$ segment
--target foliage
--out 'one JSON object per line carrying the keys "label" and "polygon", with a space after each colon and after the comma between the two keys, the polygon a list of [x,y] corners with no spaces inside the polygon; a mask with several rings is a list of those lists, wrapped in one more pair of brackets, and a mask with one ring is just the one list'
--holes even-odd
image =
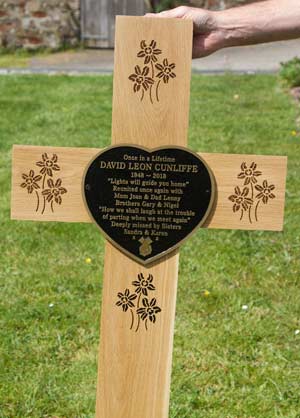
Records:
{"label": "foliage", "polygon": [[[276,77],[264,75],[252,76],[197,76],[192,78],[189,141],[191,149],[212,152],[289,155],[285,233],[200,229],[181,249],[173,366],[170,418],[297,418],[300,410],[299,385],[300,355],[300,305],[299,282],[300,273],[299,150],[298,138],[290,136],[295,126],[295,108],[291,106],[289,97],[277,88]],[[0,76],[0,267],[0,418],[90,418],[94,417],[99,329],[104,249],[104,239],[94,225],[38,222],[9,221],[11,148],[13,143],[38,145],[101,147],[110,144],[112,78],[108,76],[51,77],[45,76]]]}
{"label": "foliage", "polygon": [[284,82],[286,84],[291,88],[296,87],[300,87],[300,58],[298,57],[294,57],[294,58],[284,63],[281,63],[280,77]]}

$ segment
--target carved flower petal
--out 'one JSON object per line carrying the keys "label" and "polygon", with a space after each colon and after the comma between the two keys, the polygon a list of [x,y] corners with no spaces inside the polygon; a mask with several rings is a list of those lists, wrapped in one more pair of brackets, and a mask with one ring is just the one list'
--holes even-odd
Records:
{"label": "carved flower petal", "polygon": [[263,187],[262,186],[257,184],[256,186],[255,184],[255,189],[259,191],[263,191]]}
{"label": "carved flower petal", "polygon": [[151,48],[155,48],[157,43],[156,42],[155,40],[152,40],[150,44],[150,45]]}
{"label": "carved flower petal", "polygon": [[166,58],[163,60],[163,64],[164,66],[168,66],[168,60]]}
{"label": "carved flower petal", "polygon": [[35,171],[31,170],[29,172],[29,177],[34,177],[34,172]]}
{"label": "carved flower petal", "polygon": [[233,209],[234,212],[236,212],[240,209],[240,205],[236,204],[234,204]]}
{"label": "carved flower petal", "polygon": [[169,65],[170,70],[171,69],[174,69],[176,67],[175,63],[173,63]]}
{"label": "carved flower petal", "polygon": [[46,189],[42,191],[42,195],[47,195],[52,193],[50,189]]}
{"label": "carved flower petal", "polygon": [[55,187],[59,188],[61,185],[62,184],[62,180],[61,179],[57,179],[56,184],[55,182]]}
{"label": "carved flower petal", "polygon": [[163,52],[159,49],[154,49],[153,52],[155,55],[158,55],[162,53]]}
{"label": "carved flower petal", "polygon": [[240,186],[236,186],[234,190],[236,195],[238,196],[241,195],[241,191],[239,187]]}
{"label": "carved flower petal", "polygon": [[275,186],[274,185],[270,185],[269,188],[270,192],[271,191],[275,189]]}
{"label": "carved flower petal", "polygon": [[54,184],[53,179],[49,179],[48,178],[47,183],[49,187],[50,188],[54,188]]}
{"label": "carved flower petal", "polygon": [[137,74],[132,74],[128,77],[131,81],[135,81],[137,77]]}
{"label": "carved flower petal", "polygon": [[32,179],[36,182],[40,181],[42,178],[42,176],[40,175],[38,175],[36,176]]}
{"label": "carved flower petal", "polygon": [[141,51],[137,54],[137,58],[138,57],[140,58],[145,57],[145,53],[143,50]]}
{"label": "carved flower petal", "polygon": [[155,65],[155,66],[158,70],[163,71],[164,67],[160,64],[158,63],[156,64]]}
{"label": "carved flower petal", "polygon": [[41,187],[36,183],[34,181],[33,186],[35,189],[39,189]]}
{"label": "carved flower petal", "polygon": [[143,49],[147,47],[145,40],[142,40],[140,44],[141,48]]}
{"label": "carved flower petal", "polygon": [[67,189],[66,189],[63,187],[59,187],[59,191],[62,195],[63,194],[67,193]]}
{"label": "carved flower petal", "polygon": [[147,76],[149,72],[149,67],[146,67],[146,65],[143,69],[142,74],[143,76]]}
{"label": "carved flower petal", "polygon": [[148,55],[145,57],[144,64],[149,64],[149,63],[151,59],[152,58]]}
{"label": "carved flower petal", "polygon": [[27,187],[27,184],[26,183],[22,183],[20,186],[20,187],[25,188]]}
{"label": "carved flower petal", "polygon": [[237,197],[236,195],[231,195],[231,197],[230,195],[228,199],[233,202],[236,202],[234,201],[238,198]]}
{"label": "carved flower petal", "polygon": [[142,302],[144,306],[145,307],[149,307],[149,303],[148,299],[144,298],[143,298]]}
{"label": "carved flower petal", "polygon": [[59,204],[59,206],[62,202],[62,200],[61,195],[60,197],[59,195],[55,197],[55,202]]}
{"label": "carved flower petal", "polygon": [[249,190],[248,187],[244,187],[244,189],[242,193],[242,196],[247,196],[249,194]]}
{"label": "carved flower petal", "polygon": [[141,75],[141,70],[140,66],[136,65],[135,67],[135,71],[137,75]]}
{"label": "carved flower petal", "polygon": [[152,78],[148,77],[146,77],[145,80],[148,84],[154,84],[154,80]]}
{"label": "carved flower petal", "polygon": [[270,193],[269,196],[269,198],[274,199],[275,197],[276,196],[272,193]]}
{"label": "carved flower petal", "polygon": [[266,180],[264,180],[263,183],[263,187],[266,188],[268,187],[268,184]]}

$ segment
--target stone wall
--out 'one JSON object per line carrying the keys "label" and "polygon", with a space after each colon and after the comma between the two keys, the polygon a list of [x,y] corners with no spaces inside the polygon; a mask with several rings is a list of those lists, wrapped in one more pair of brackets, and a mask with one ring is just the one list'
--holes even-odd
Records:
{"label": "stone wall", "polygon": [[29,49],[35,49],[43,47],[55,50],[65,45],[77,45],[80,33],[80,0],[0,0],[0,47],[11,49],[22,47]]}
{"label": "stone wall", "polygon": [[[22,48],[30,49],[47,48],[54,50],[58,49],[64,46],[76,46],[80,41],[80,0],[0,0],[0,48],[5,48],[9,49]],[[221,9],[260,0],[190,0],[189,3],[199,7],[203,7],[213,9]],[[151,3],[156,5],[158,0],[152,0]],[[176,3],[184,3],[184,1],[179,1]]]}

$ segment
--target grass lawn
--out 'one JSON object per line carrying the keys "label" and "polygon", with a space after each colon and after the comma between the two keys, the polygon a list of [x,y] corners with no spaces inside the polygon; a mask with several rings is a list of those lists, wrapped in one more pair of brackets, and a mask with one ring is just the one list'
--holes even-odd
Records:
{"label": "grass lawn", "polygon": [[[170,418],[300,418],[300,333],[295,332],[300,328],[300,232],[300,138],[291,134],[296,128],[297,108],[281,89],[275,76],[228,76],[194,76],[192,82],[189,144],[192,149],[207,152],[255,153],[289,156],[285,228],[284,233],[213,230],[200,230],[182,247],[175,334]],[[10,76],[0,78],[0,309],[0,418],[90,418],[94,416],[103,262],[104,240],[94,225],[78,224],[19,222],[9,220],[11,144],[102,147],[110,144],[112,78],[107,76],[85,77]],[[211,293],[205,297],[203,290]]]}

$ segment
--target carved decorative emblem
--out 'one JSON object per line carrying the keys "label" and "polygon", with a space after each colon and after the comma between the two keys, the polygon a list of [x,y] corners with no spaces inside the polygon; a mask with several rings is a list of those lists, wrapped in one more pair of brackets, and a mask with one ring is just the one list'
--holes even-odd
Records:
{"label": "carved decorative emblem", "polygon": [[35,163],[40,169],[38,174],[35,174],[34,170],[30,169],[28,174],[23,173],[22,176],[23,181],[20,185],[20,187],[26,189],[29,194],[34,194],[36,198],[36,213],[40,210],[43,215],[47,206],[50,206],[52,212],[54,212],[54,204],[62,205],[62,195],[67,193],[67,189],[62,186],[62,180],[59,178],[54,179],[55,172],[60,171],[60,168],[58,164],[58,156],[54,153],[51,159],[47,153],[43,153],[41,159],[41,160]]}
{"label": "carved decorative emblem", "polygon": [[138,276],[137,280],[133,281],[132,284],[135,288],[132,294],[128,288],[123,292],[119,292],[117,295],[119,299],[116,303],[117,306],[122,307],[123,312],[130,312],[131,316],[131,321],[130,330],[135,329],[135,333],[139,330],[141,322],[142,321],[147,331],[149,321],[154,324],[156,321],[156,315],[161,312],[161,308],[157,304],[156,298],[150,297],[150,292],[154,291],[155,287],[153,284],[153,277],[150,273],[146,279],[141,272]]}
{"label": "carved decorative emblem", "polygon": [[233,202],[233,212],[235,213],[240,212],[240,220],[242,220],[246,212],[248,216],[249,222],[252,223],[253,219],[253,210],[254,212],[254,217],[255,221],[259,221],[258,216],[259,206],[261,203],[266,204],[270,201],[268,200],[276,197],[274,193],[275,187],[273,184],[269,184],[267,180],[265,180],[259,185],[257,177],[261,177],[262,172],[257,169],[257,164],[253,161],[249,167],[244,161],[241,165],[241,171],[238,175],[237,178],[243,181],[243,188],[237,185],[234,189],[234,194],[229,196],[229,200]]}
{"label": "carved decorative emblem", "polygon": [[166,57],[159,63],[158,56],[162,54],[162,50],[157,48],[157,43],[154,39],[148,45],[145,40],[142,40],[140,44],[141,49],[136,56],[143,59],[143,66],[136,65],[133,72],[128,78],[133,82],[133,89],[134,93],[141,92],[140,100],[143,101],[145,94],[149,95],[150,102],[153,104],[153,95],[158,103],[159,101],[159,90],[161,82],[168,84],[169,80],[177,77],[174,71],[175,67],[175,63],[170,63]]}

